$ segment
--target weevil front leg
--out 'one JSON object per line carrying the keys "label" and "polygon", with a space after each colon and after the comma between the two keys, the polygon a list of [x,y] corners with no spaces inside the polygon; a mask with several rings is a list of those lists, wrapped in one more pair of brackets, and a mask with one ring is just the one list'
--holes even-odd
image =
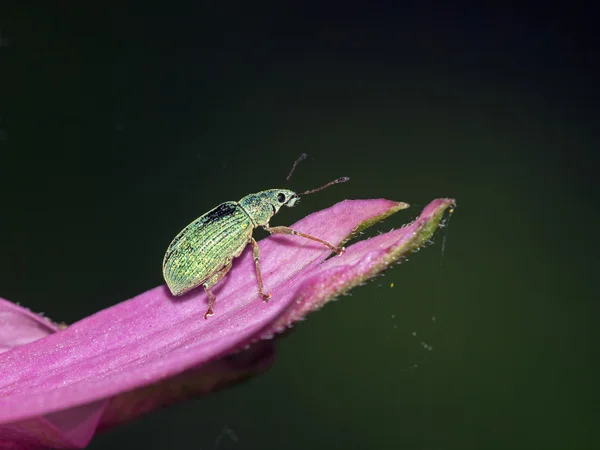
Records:
{"label": "weevil front leg", "polygon": [[232,264],[230,260],[226,265],[217,272],[204,283],[203,284],[204,289],[208,296],[209,300],[209,305],[204,317],[206,319],[214,314],[212,308],[215,302],[216,298],[212,292],[211,292],[210,288],[220,281],[227,273],[231,268]]}
{"label": "weevil front leg", "polygon": [[331,250],[335,252],[339,255],[343,254],[345,250],[344,247],[337,247],[333,245],[328,242],[316,237],[297,231],[285,226],[278,226],[274,227],[264,226],[263,228],[270,233],[274,233],[279,234],[300,236],[305,238],[311,240],[318,242],[326,246]]}
{"label": "weevil front leg", "polygon": [[265,302],[271,298],[271,294],[265,294],[264,292],[263,281],[260,266],[260,249],[257,242],[252,236],[251,241],[253,248],[253,256],[255,264],[256,271],[258,283],[258,288],[259,294]]}

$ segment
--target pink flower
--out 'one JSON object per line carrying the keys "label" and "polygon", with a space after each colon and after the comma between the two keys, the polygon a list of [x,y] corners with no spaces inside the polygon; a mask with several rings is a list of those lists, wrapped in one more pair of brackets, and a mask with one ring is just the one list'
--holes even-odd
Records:
{"label": "pink flower", "polygon": [[[173,298],[164,284],[64,328],[0,298],[0,448],[30,449],[39,448],[84,448],[97,431],[116,426],[147,412],[183,399],[213,391],[267,369],[274,356],[273,336],[337,296],[388,268],[390,264],[425,244],[431,238],[446,211],[454,205],[453,199],[438,199],[431,202],[414,222],[399,229],[350,245],[343,255],[329,257],[329,252],[318,244],[291,236],[271,236],[260,242],[265,289],[272,294],[271,302],[263,303],[258,296],[251,250],[247,249],[234,263],[232,270],[214,289],[217,299],[212,318],[203,320],[207,299],[202,289],[196,289],[181,298]],[[380,199],[376,200],[348,200],[307,216],[291,227],[336,243],[345,242],[363,229],[409,205]]]}

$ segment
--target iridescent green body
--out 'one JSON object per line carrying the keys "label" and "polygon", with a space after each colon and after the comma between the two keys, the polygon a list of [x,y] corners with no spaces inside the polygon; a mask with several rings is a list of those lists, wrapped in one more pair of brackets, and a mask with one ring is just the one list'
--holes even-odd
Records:
{"label": "iridescent green body", "polygon": [[281,206],[293,207],[299,198],[295,192],[283,189],[275,189],[247,195],[238,202],[224,202],[188,225],[173,239],[166,252],[163,262],[163,274],[169,288],[173,295],[180,295],[204,284],[207,289],[220,280],[230,268],[232,259],[239,256],[252,239],[253,229],[259,226],[268,227],[270,218],[278,212]]}
{"label": "iridescent green body", "polygon": [[[220,281],[231,268],[232,260],[240,255],[248,244],[252,244],[258,287],[258,293],[265,302],[272,296],[264,292],[260,264],[260,250],[257,242],[252,236],[254,229],[260,226],[270,233],[299,236],[322,244],[341,255],[344,249],[333,245],[317,237],[311,236],[284,226],[270,227],[269,221],[283,205],[292,207],[299,201],[299,195],[288,189],[272,189],[244,196],[239,202],[225,202],[197,219],[181,231],[170,244],[163,259],[163,276],[172,294],[181,295],[201,285],[203,286],[209,300],[205,318],[213,314],[212,307],[216,299],[210,288]],[[348,177],[342,177],[319,188],[304,192],[302,195],[317,192],[333,184],[347,181]],[[289,178],[298,162],[307,156],[303,154],[295,163],[290,173]]]}

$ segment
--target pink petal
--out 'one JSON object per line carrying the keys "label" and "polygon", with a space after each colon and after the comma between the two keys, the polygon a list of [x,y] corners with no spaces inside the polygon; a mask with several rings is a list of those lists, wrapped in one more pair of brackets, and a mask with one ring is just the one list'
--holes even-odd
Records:
{"label": "pink petal", "polygon": [[389,268],[389,265],[425,245],[437,228],[447,210],[455,205],[454,199],[438,199],[430,202],[416,220],[400,229],[383,234],[354,244],[340,257],[330,259],[305,271],[292,289],[298,293],[294,301],[288,303],[286,310],[271,327],[271,331],[279,332],[301,319],[309,312],[317,310],[337,296],[359,285],[368,279]]}
{"label": "pink petal", "polygon": [[[265,370],[273,359],[273,341],[263,341],[227,358],[221,357],[246,343],[271,336],[343,292],[384,270],[392,263],[427,242],[439,224],[444,212],[455,203],[450,199],[438,199],[429,204],[418,219],[401,229],[352,245],[344,255],[322,262],[327,255],[318,248],[307,246],[300,252],[295,248],[299,243],[288,237],[274,237],[261,242],[264,257],[265,249],[280,261],[280,266],[271,263],[270,281],[279,276],[273,287],[274,300],[269,307],[256,299],[256,283],[239,279],[229,282],[218,295],[223,310],[220,325],[198,325],[198,321],[176,312],[189,300],[177,301],[158,295],[161,301],[148,308],[143,303],[154,300],[147,295],[165,288],[158,288],[82,321],[60,334],[63,338],[49,345],[50,338],[42,340],[39,348],[34,344],[25,346],[27,352],[10,351],[12,366],[30,375],[0,389],[0,408],[11,408],[0,428],[0,443],[15,448],[83,448],[96,431],[116,426],[142,414],[193,395],[204,394]],[[305,218],[293,227],[335,242],[406,206],[380,200],[345,202]],[[112,369],[113,380],[121,372],[132,371],[117,388],[120,392],[110,400],[90,401],[83,387],[106,393],[105,378],[94,380],[94,361],[89,362],[85,346],[96,344],[100,351],[90,356],[99,362],[96,369],[105,373],[109,358],[103,357],[103,351],[122,357],[126,354],[139,360],[130,365],[124,359]],[[36,404],[46,409],[48,399],[53,399],[51,388],[69,396],[58,380],[44,375],[58,373],[78,388],[71,400],[75,405],[64,408],[53,406],[39,417],[34,413]],[[23,323],[23,330],[5,334],[10,337],[24,335],[28,325],[35,330],[40,321],[43,326],[47,320],[6,302],[0,313],[7,311],[8,323]],[[138,327],[137,335],[130,336],[122,349],[100,326],[104,317],[104,326],[111,331],[128,335],[124,320],[114,313],[127,303],[131,308],[121,312],[146,323],[147,327]],[[205,346],[220,349],[201,360],[197,344],[204,336],[198,336],[190,346],[186,333],[196,333],[198,329],[215,337],[204,340]],[[44,349],[54,350],[53,370],[49,371],[43,363],[38,367],[39,373],[23,358],[42,357]],[[252,277],[252,260],[246,255],[235,265],[237,277]],[[164,302],[176,310],[166,322],[160,323],[161,316],[153,313],[155,308],[164,308]],[[21,417],[15,417],[14,398],[31,402]],[[185,327],[170,342],[164,339],[173,329],[173,319]],[[155,353],[149,357],[137,344],[141,341]],[[143,377],[138,367],[151,368],[150,377]],[[228,335],[218,337],[224,328],[237,337],[232,341]],[[82,367],[90,371],[87,376],[73,373]],[[166,358],[169,347],[179,358]],[[340,234],[332,233],[339,223],[344,231]],[[302,261],[303,254],[312,252],[315,256]],[[219,339],[228,341],[229,347],[219,346]],[[348,226],[348,218],[357,218],[352,227]],[[137,301],[141,314],[130,306]],[[71,329],[79,330],[79,335],[69,336]],[[165,358],[172,366],[160,367]],[[0,357],[3,368],[7,357]],[[256,316],[262,317],[264,322],[256,321]],[[57,328],[52,323],[49,333]],[[287,257],[290,262],[281,265]],[[58,341],[63,348],[56,349]],[[197,293],[187,297],[200,297]]]}
{"label": "pink petal", "polygon": [[[85,443],[91,439],[94,429],[87,425],[81,428],[81,417],[89,417],[89,412],[96,413],[96,424],[102,412],[102,401],[42,417],[35,417],[24,421],[0,426],[0,448],[11,443],[10,448],[35,448],[52,447],[59,448],[63,447],[70,448],[79,441]],[[29,310],[0,298],[0,353],[40,339],[58,331],[61,327],[44,317],[33,313]],[[65,428],[60,425],[66,421],[69,425]]]}
{"label": "pink petal", "polygon": [[[104,399],[158,382],[210,361],[214,361],[262,334],[270,334],[269,327],[287,311],[305,271],[315,269],[330,253],[317,244],[291,236],[272,236],[260,242],[266,289],[274,295],[270,303],[263,303],[258,299],[252,258],[248,251],[235,261],[233,269],[214,291],[217,296],[214,316],[207,321],[201,319],[206,307],[206,296],[199,288],[181,298],[174,299],[163,285],[89,317],[58,333],[9,351],[0,356],[0,423],[6,424],[0,431],[2,438],[10,437],[21,443],[30,438],[26,431],[43,432],[54,447],[82,447],[90,440],[106,406]],[[312,214],[294,225],[296,229],[338,243],[357,230],[407,206],[385,200],[343,201],[329,209]],[[42,426],[35,417],[45,416]]]}

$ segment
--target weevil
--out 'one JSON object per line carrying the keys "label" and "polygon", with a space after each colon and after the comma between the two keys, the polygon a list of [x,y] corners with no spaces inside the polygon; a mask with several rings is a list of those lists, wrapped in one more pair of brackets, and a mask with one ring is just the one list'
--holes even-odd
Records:
{"label": "weevil", "polygon": [[[198,218],[183,229],[172,241],[166,251],[163,261],[163,275],[169,289],[173,295],[178,296],[202,285],[209,299],[208,307],[204,319],[213,315],[213,308],[216,298],[211,290],[231,269],[233,259],[239,257],[248,244],[252,245],[258,288],[258,294],[265,302],[271,298],[271,294],[265,293],[260,265],[260,248],[253,236],[254,229],[261,227],[271,234],[278,234],[298,236],[320,243],[338,254],[342,254],[345,248],[335,246],[324,240],[284,226],[270,227],[269,222],[282,206],[293,207],[299,200],[301,195],[313,194],[334,184],[349,181],[349,177],[342,177],[318,188],[299,193],[286,189],[271,189],[247,195],[237,202],[233,201],[224,202]],[[295,162],[287,178],[289,180],[299,162],[307,157],[303,153]]]}

